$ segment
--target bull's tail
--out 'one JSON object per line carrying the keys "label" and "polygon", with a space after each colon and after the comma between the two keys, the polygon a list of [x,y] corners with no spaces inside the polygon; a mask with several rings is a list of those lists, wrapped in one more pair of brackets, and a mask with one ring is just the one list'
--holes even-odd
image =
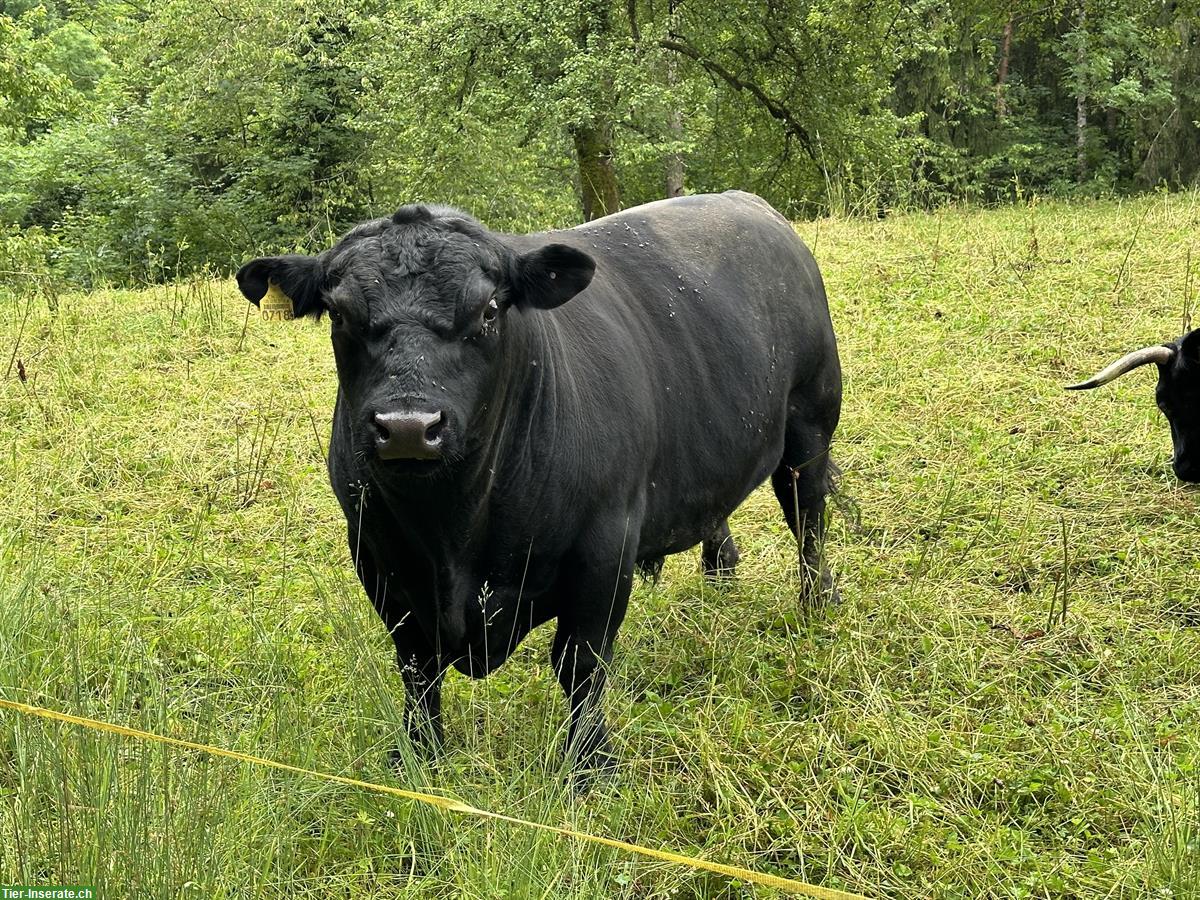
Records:
{"label": "bull's tail", "polygon": [[657,583],[660,577],[664,563],[664,557],[658,557],[649,559],[639,560],[636,564],[637,571],[645,580]]}
{"label": "bull's tail", "polygon": [[847,522],[854,531],[861,531],[861,510],[856,501],[842,491],[841,486],[843,471],[831,456],[827,459],[826,488],[827,502],[832,505]]}
{"label": "bull's tail", "polygon": [[831,456],[828,455],[826,463],[826,495],[833,496],[837,495],[840,487],[840,482],[843,474],[843,470]]}

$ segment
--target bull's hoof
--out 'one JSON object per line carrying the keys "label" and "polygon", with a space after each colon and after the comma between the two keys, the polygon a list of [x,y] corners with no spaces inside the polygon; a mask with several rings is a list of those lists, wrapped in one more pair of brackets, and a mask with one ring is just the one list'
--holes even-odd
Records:
{"label": "bull's hoof", "polygon": [[809,608],[817,608],[840,605],[842,601],[841,595],[834,579],[829,572],[825,571],[821,575],[819,580],[811,578],[807,579],[800,592],[800,603]]}
{"label": "bull's hoof", "polygon": [[397,771],[404,771],[418,754],[400,747],[394,747],[387,751],[387,763],[390,768]]}
{"label": "bull's hoof", "polygon": [[701,557],[701,569],[704,576],[712,580],[723,580],[731,578],[735,575],[736,567],[740,559],[740,554],[732,538],[728,538],[715,547],[705,545]]}
{"label": "bull's hoof", "polygon": [[580,796],[589,793],[597,783],[614,775],[619,765],[619,757],[607,746],[594,752],[585,760],[581,760],[574,765],[567,778],[568,783],[573,793]]}
{"label": "bull's hoof", "polygon": [[407,760],[417,760],[427,763],[436,762],[443,754],[445,748],[444,735],[439,723],[436,727],[426,721],[423,727],[410,727],[407,732],[408,744],[407,748],[395,747],[388,751],[389,764],[394,768],[404,768]]}
{"label": "bull's hoof", "polygon": [[407,770],[413,764],[429,766],[435,766],[442,758],[442,748],[433,749],[426,745],[412,743],[407,747],[394,747],[387,752],[387,761],[390,768],[399,771]]}
{"label": "bull's hoof", "polygon": [[579,749],[568,745],[565,750],[567,759],[571,768],[567,778],[568,784],[576,794],[587,794],[598,780],[612,775],[618,767],[620,760],[613,747],[605,729],[589,741],[586,748]]}

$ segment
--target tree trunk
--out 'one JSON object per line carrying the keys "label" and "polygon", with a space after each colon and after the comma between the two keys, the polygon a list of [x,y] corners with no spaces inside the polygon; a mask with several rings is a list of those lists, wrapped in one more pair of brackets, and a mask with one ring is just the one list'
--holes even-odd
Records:
{"label": "tree trunk", "polygon": [[1011,52],[1011,45],[1013,34],[1013,16],[1011,10],[1004,27],[1003,38],[996,87],[996,112],[998,117],[1004,118],[1008,112],[1004,94],[1005,85],[1009,69]]}
{"label": "tree trunk", "polygon": [[612,125],[605,121],[576,125],[571,129],[577,158],[580,180],[582,210],[585,222],[618,211],[620,207],[619,190],[612,162]]}
{"label": "tree trunk", "polygon": [[[682,153],[678,148],[668,154],[666,162],[666,197],[681,197],[684,192],[684,161]],[[672,142],[682,142],[684,133],[682,112],[677,104],[673,101],[667,117],[668,134]],[[677,83],[677,61],[674,54],[668,54],[666,62],[666,75],[668,85],[673,89]]]}
{"label": "tree trunk", "polygon": [[[580,180],[581,207],[586,222],[620,210],[619,189],[613,165],[613,128],[611,116],[606,113],[597,113],[586,120],[573,123],[569,129],[574,143]],[[583,0],[577,42],[582,50],[591,53],[602,51],[612,28],[610,0]],[[596,86],[593,107],[597,109],[609,109],[611,103],[612,83],[606,81]],[[632,30],[636,32],[635,8],[630,7]]]}
{"label": "tree trunk", "polygon": [[[682,196],[684,191],[684,162],[682,152],[677,149],[668,154],[666,162],[665,193],[668,198]],[[682,111],[673,97],[667,117],[667,127],[669,138],[677,144],[683,140],[684,133]],[[678,83],[678,62],[675,53],[668,53],[666,57],[666,80],[669,90],[673,93]],[[669,17],[668,34],[674,38],[677,21],[678,0],[669,0]]]}
{"label": "tree trunk", "polygon": [[1076,97],[1076,130],[1077,180],[1080,184],[1085,180],[1087,173],[1086,146],[1086,130],[1088,122],[1087,111],[1087,95],[1084,74],[1087,54],[1085,34],[1086,22],[1086,7],[1081,1],[1078,12],[1078,29],[1081,37],[1078,46],[1076,61],[1079,73],[1079,79]]}

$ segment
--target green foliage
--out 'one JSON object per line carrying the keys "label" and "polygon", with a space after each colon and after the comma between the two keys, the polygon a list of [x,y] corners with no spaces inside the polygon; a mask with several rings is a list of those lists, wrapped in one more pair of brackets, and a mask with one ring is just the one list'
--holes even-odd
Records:
{"label": "green foliage", "polygon": [[55,112],[61,111],[69,82],[65,76],[51,70],[44,62],[49,48],[47,40],[34,37],[33,25],[45,17],[39,10],[15,20],[8,16],[0,16],[0,94],[3,100],[0,110],[0,124],[11,139],[24,137],[27,131],[39,127]]}
{"label": "green foliage", "polygon": [[426,200],[463,205],[495,227],[525,230],[567,225],[614,204],[631,205],[665,196],[670,171],[681,172],[686,191],[753,189],[793,217],[825,212],[871,215],[962,200],[988,202],[1037,194],[1092,195],[1189,185],[1200,169],[1200,6],[1187,2],[1124,0],[974,0],[970,3],[839,0],[627,0],[401,0],[352,0],[335,8],[312,0],[231,0],[220,7],[184,0],[143,6],[110,0],[76,4],[38,0],[0,2],[0,224],[40,228],[56,238],[55,273],[79,283],[147,281],[205,269],[228,270],[257,251],[318,247],[357,219],[389,212],[403,201]]}

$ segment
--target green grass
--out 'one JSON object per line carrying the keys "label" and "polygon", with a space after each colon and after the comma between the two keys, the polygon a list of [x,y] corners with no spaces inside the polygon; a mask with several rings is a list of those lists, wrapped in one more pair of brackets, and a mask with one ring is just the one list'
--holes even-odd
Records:
{"label": "green grass", "polygon": [[[559,752],[565,711],[539,630],[498,674],[481,683],[450,675],[446,692],[449,753],[435,769],[411,759],[399,773],[384,762],[399,732],[402,690],[386,636],[352,576],[340,514],[325,481],[323,457],[335,382],[324,326],[249,320],[232,284],[206,282],[142,291],[6,298],[0,348],[23,361],[0,384],[0,690],[4,696],[371,780],[453,794],[479,806],[884,897],[1192,897],[1200,894],[1200,495],[1170,475],[1168,428],[1154,407],[1149,371],[1081,396],[1061,391],[1123,351],[1177,335],[1200,278],[1200,194],[1113,203],[1060,204],[800,224],[826,275],[846,371],[845,409],[834,452],[847,473],[828,548],[846,602],[808,618],[796,608],[793,543],[768,492],[754,494],[732,521],[744,555],[736,583],[715,589],[698,576],[695,552],[669,560],[660,584],[639,586],[620,637],[608,705],[624,761],[617,776],[580,801],[563,789]],[[98,884],[106,897],[745,897],[772,893],[501,824],[479,822],[328,784],[0,713],[0,882]]]}

